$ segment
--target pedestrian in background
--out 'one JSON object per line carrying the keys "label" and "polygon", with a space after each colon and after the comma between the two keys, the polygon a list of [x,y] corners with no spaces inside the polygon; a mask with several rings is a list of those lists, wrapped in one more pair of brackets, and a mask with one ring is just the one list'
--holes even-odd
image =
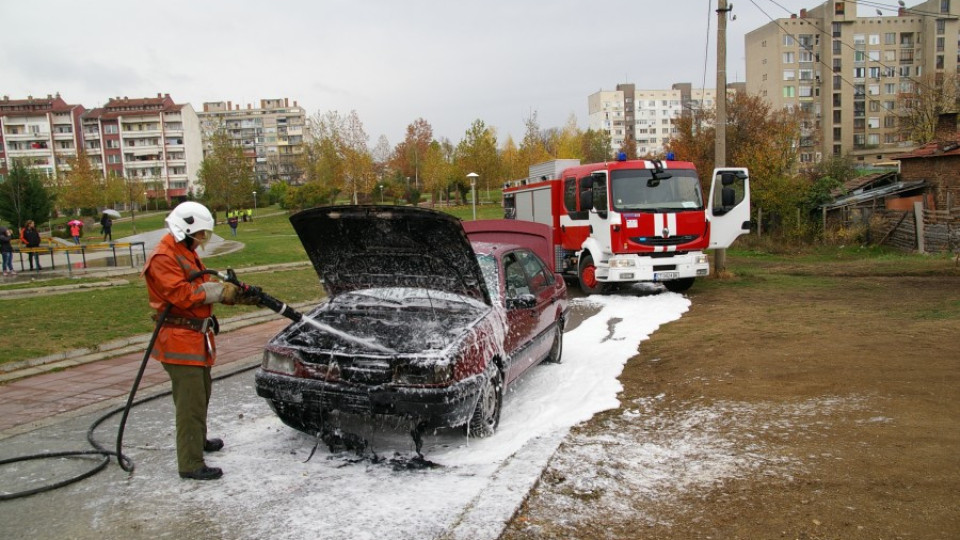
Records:
{"label": "pedestrian in background", "polygon": [[11,275],[16,275],[13,266],[12,230],[5,227],[0,226],[0,257],[2,257],[2,273],[4,276]]}
{"label": "pedestrian in background", "polygon": [[74,240],[75,244],[80,245],[81,224],[78,220],[74,220],[70,225],[70,233]]}
{"label": "pedestrian in background", "polygon": [[179,475],[183,479],[214,480],[223,476],[220,468],[206,466],[203,452],[217,452],[225,446],[221,439],[207,437],[207,413],[212,389],[211,370],[216,358],[215,335],[219,326],[211,311],[213,303],[257,305],[260,297],[244,291],[232,283],[215,281],[209,274],[200,274],[205,268],[195,249],[204,245],[213,235],[214,220],[208,209],[199,203],[187,201],[177,206],[165,220],[169,232],[160,241],[145,263],[142,273],[148,290],[150,307],[156,311],[156,318],[170,306],[149,355],[161,362],[170,377],[175,408],[177,460]]}
{"label": "pedestrian in background", "polygon": [[105,241],[112,241],[112,218],[107,214],[103,214],[100,223],[102,227],[103,239]]}
{"label": "pedestrian in background", "polygon": [[[41,241],[41,237],[35,226],[35,222],[32,220],[28,220],[24,228],[22,235],[22,239],[26,248],[39,248]],[[30,270],[34,271],[34,261],[36,261],[36,270],[38,271],[42,270],[40,263],[40,254],[37,252],[28,252],[28,260],[30,264]]]}
{"label": "pedestrian in background", "polygon": [[236,212],[233,212],[228,215],[228,225],[230,226],[233,238],[237,236],[237,232],[238,224],[239,220]]}

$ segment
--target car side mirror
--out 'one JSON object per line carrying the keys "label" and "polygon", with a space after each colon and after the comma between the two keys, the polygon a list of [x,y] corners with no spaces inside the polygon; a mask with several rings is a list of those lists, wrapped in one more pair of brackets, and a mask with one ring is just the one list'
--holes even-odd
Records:
{"label": "car side mirror", "polygon": [[533,308],[536,304],[536,297],[532,294],[522,294],[514,298],[508,298],[506,302],[506,306],[508,310]]}

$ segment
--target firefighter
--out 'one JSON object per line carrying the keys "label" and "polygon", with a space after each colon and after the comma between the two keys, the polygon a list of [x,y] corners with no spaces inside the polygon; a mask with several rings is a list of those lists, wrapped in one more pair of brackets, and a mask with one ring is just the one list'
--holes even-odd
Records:
{"label": "firefighter", "polygon": [[186,479],[215,480],[222,476],[222,469],[206,466],[203,452],[216,452],[223,448],[223,440],[214,438],[208,439],[206,422],[211,390],[211,368],[216,358],[215,337],[218,326],[212,311],[212,303],[257,305],[258,299],[231,283],[217,281],[207,273],[190,279],[205,268],[195,250],[207,242],[213,234],[214,220],[209,210],[197,202],[184,202],[175,207],[165,220],[169,233],[162,238],[146,261],[142,274],[147,284],[150,307],[156,311],[155,320],[170,305],[150,355],[161,362],[171,381],[176,420],[176,444],[179,476]]}

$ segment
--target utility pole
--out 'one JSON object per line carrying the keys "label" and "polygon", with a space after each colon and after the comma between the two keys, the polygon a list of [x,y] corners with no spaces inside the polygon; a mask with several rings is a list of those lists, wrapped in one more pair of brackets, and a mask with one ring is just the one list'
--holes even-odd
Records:
{"label": "utility pole", "polygon": [[[732,9],[728,4],[727,0],[718,0],[717,53],[717,70],[716,94],[717,110],[715,150],[715,167],[725,167],[726,139],[726,125],[727,121],[726,110],[727,97],[726,88],[727,84],[726,75],[726,35],[727,15]],[[716,249],[714,255],[714,277],[720,277],[725,269],[725,249]],[[710,193],[709,197],[713,197],[713,193]]]}

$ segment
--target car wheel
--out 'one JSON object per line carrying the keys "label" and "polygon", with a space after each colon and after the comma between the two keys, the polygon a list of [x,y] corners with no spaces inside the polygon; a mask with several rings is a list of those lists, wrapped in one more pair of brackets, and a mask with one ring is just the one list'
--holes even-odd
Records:
{"label": "car wheel", "polygon": [[563,337],[564,319],[562,318],[558,318],[552,345],[550,350],[545,360],[546,362],[553,363],[561,363],[562,359],[563,343]]}
{"label": "car wheel", "polygon": [[683,292],[689,289],[694,284],[695,278],[681,278],[683,279],[672,280],[663,282],[663,284],[668,291],[679,293]]}
{"label": "car wheel", "polygon": [[581,291],[586,295],[597,294],[602,294],[605,290],[605,285],[597,280],[596,275],[596,269],[592,257],[589,253],[585,253],[580,262],[578,274],[580,287]]}
{"label": "car wheel", "polygon": [[467,435],[471,437],[483,438],[493,435],[499,423],[503,397],[501,375],[499,369],[491,362],[488,368],[488,375],[482,388],[473,414],[466,426]]}

